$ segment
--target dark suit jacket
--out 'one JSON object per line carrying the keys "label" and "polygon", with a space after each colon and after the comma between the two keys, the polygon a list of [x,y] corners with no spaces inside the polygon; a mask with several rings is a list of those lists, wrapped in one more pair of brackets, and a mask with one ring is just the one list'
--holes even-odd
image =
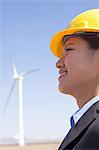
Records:
{"label": "dark suit jacket", "polygon": [[70,130],[60,146],[58,150],[72,150],[70,149],[75,150],[99,150],[99,102],[97,102],[92,106],[91,106],[87,111],[80,119],[77,123],[74,128],[70,129]]}

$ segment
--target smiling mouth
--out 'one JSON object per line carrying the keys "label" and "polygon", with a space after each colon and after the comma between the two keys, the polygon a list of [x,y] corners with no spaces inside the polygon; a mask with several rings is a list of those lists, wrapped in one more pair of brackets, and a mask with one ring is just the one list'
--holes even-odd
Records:
{"label": "smiling mouth", "polygon": [[58,79],[60,79],[62,77],[67,75],[68,73],[68,71],[64,71],[66,72],[62,72],[59,77]]}

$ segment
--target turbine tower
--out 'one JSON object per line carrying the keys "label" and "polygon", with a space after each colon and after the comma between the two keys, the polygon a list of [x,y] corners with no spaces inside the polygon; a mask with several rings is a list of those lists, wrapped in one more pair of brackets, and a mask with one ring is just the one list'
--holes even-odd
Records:
{"label": "turbine tower", "polygon": [[19,99],[19,144],[20,146],[24,146],[25,143],[24,138],[24,115],[23,100],[23,81],[25,76],[29,74],[40,70],[41,69],[36,69],[28,71],[29,72],[22,73],[18,73],[16,67],[14,63],[13,68],[13,75],[14,81],[9,93],[8,98],[6,102],[5,106],[3,110],[4,112],[6,109],[12,94],[13,90],[15,86],[16,81],[18,81],[18,85]]}

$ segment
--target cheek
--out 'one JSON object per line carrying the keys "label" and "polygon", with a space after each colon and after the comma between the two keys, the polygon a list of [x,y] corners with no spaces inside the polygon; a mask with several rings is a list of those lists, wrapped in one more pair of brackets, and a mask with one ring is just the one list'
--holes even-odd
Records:
{"label": "cheek", "polygon": [[84,61],[82,61],[82,58],[76,55],[72,55],[74,56],[70,55],[66,58],[65,63],[65,65],[67,68],[70,74],[70,72],[76,72],[78,70],[82,70],[84,66]]}
{"label": "cheek", "polygon": [[77,55],[73,55],[73,57],[67,57],[67,58],[65,62],[65,64],[68,70],[69,77],[76,78],[74,79],[89,77],[93,74],[92,68],[91,63],[92,65],[91,59],[87,58],[89,57],[84,57]]}

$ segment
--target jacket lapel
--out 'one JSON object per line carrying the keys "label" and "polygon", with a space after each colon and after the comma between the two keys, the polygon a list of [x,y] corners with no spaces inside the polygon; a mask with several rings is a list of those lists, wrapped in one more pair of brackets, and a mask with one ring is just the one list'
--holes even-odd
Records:
{"label": "jacket lapel", "polygon": [[59,149],[60,150],[64,150],[64,148],[68,146],[73,140],[79,136],[81,132],[91,124],[97,117],[97,111],[95,110],[98,110],[99,112],[99,102],[96,103],[89,109],[88,110],[80,119],[77,124],[76,124],[74,128],[70,129],[70,130],[65,138],[62,143]]}

